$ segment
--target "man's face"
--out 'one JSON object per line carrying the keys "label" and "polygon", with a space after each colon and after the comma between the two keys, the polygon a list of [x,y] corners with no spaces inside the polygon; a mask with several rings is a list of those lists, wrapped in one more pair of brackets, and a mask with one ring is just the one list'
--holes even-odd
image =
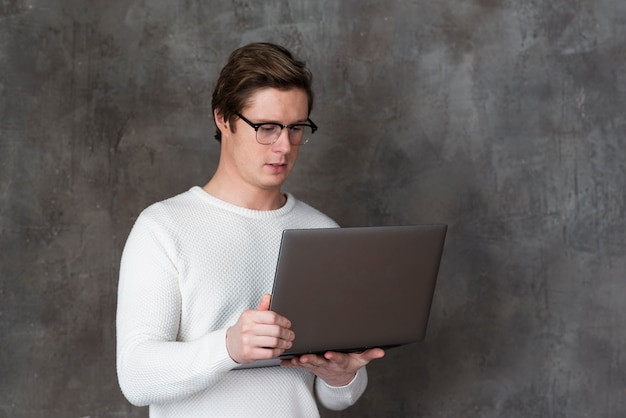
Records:
{"label": "man's face", "polygon": [[[290,145],[287,129],[283,129],[277,141],[270,145],[259,144],[256,140],[256,133],[253,127],[237,117],[235,123],[235,132],[222,128],[222,158],[227,165],[231,180],[245,187],[260,190],[280,189],[281,185],[285,182],[294,166],[299,152],[299,146]],[[253,123],[273,122],[288,125],[296,123],[306,123],[308,118],[308,99],[305,91],[300,89],[280,90],[271,88],[256,91],[251,97],[247,106],[239,113]]]}

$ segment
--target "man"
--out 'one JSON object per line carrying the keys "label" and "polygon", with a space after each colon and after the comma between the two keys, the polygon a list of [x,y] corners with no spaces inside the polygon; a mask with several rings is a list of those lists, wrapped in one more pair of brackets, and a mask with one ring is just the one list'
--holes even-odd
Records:
{"label": "man", "polygon": [[335,227],[334,221],[281,189],[296,161],[300,148],[317,128],[309,118],[313,100],[310,72],[285,49],[272,44],[258,43],[245,46],[232,53],[217,82],[212,102],[217,138],[221,145],[220,160],[215,174],[203,188],[197,187],[170,199],[154,204],[141,213],[129,236],[121,261],[117,318],[117,367],[120,385],[127,399],[135,405],[150,405],[150,417],[230,417],[247,416],[288,417],[319,416],[316,400],[328,408],[339,410],[350,406],[361,396],[367,384],[365,364],[385,354],[380,348],[353,354],[329,352],[322,356],[310,355],[283,361],[279,367],[234,370],[238,365],[278,356],[291,346],[295,338],[288,319],[269,310],[270,293],[283,229]]}

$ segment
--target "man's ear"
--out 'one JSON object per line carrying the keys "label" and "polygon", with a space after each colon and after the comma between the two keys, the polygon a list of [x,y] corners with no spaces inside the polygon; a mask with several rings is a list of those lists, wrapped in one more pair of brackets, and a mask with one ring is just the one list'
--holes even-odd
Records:
{"label": "man's ear", "polygon": [[219,109],[214,109],[213,111],[213,115],[215,123],[217,127],[222,133],[222,136],[227,129],[228,131],[228,121],[225,120],[222,113],[221,113]]}

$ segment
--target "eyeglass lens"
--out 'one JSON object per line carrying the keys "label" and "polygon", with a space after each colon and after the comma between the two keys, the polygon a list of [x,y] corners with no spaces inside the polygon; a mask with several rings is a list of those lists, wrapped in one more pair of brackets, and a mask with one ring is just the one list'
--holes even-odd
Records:
{"label": "eyeglass lens", "polygon": [[[269,145],[277,141],[281,134],[283,128],[279,124],[267,123],[259,126],[256,133],[256,138],[259,143]],[[311,126],[305,125],[294,125],[286,128],[288,131],[289,140],[292,145],[301,145],[306,143],[310,138],[313,132]]]}

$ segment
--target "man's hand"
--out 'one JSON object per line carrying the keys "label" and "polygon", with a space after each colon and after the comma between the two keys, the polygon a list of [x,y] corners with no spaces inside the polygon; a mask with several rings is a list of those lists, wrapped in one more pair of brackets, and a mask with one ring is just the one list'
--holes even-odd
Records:
{"label": "man's hand", "polygon": [[258,360],[274,358],[280,355],[287,349],[291,347],[295,336],[294,332],[290,330],[291,324],[288,319],[269,310],[271,295],[265,294],[262,298],[256,310],[248,310],[243,312],[236,323],[227,330],[226,337],[226,344],[229,355],[236,363],[245,364]]}
{"label": "man's hand", "polygon": [[281,362],[281,366],[294,367],[302,368],[310,371],[320,378],[329,385],[337,387],[349,384],[354,378],[358,370],[366,365],[371,361],[383,357],[385,353],[383,349],[377,348],[369,349],[361,353],[351,353],[327,352],[323,356],[311,354],[304,355]]}

